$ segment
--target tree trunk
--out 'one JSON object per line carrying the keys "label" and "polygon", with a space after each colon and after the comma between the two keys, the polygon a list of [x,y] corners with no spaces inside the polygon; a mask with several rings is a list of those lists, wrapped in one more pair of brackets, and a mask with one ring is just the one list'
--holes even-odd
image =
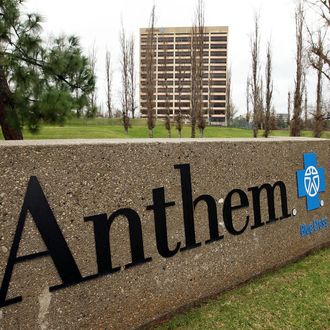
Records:
{"label": "tree trunk", "polygon": [[[12,95],[7,82],[3,68],[0,65],[0,123],[2,130],[3,135],[5,140],[22,140],[23,138],[22,133],[20,128],[18,116],[13,103]],[[10,114],[8,114],[9,108],[10,110]]]}
{"label": "tree trunk", "polygon": [[195,134],[196,130],[196,119],[194,118],[192,118],[191,123],[191,138],[195,138],[196,136],[196,132]]}
{"label": "tree trunk", "polygon": [[324,122],[323,123],[322,106],[322,67],[323,63],[321,57],[319,60],[319,66],[320,70],[317,73],[317,93],[316,108],[314,118],[314,122],[313,133],[314,137],[319,138],[321,137],[321,134],[323,130]]}
{"label": "tree trunk", "polygon": [[256,138],[258,137],[258,128],[257,124],[254,123],[253,126],[253,137]]}
{"label": "tree trunk", "polygon": [[301,123],[302,101],[302,79],[304,70],[303,63],[303,37],[304,15],[304,11],[302,3],[300,2],[297,7],[295,16],[296,20],[296,74],[295,85],[294,100],[293,117],[291,121],[290,130],[290,136],[301,136]]}

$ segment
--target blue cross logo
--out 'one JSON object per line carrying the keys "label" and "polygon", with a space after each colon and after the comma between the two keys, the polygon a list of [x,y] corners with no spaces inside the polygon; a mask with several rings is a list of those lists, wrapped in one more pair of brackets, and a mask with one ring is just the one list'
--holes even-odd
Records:
{"label": "blue cross logo", "polygon": [[321,204],[319,197],[319,193],[325,192],[325,172],[324,168],[317,168],[317,157],[315,153],[308,153],[304,155],[304,170],[299,170],[296,172],[297,182],[298,196],[299,198],[306,197],[306,207],[308,211],[314,210],[320,208]]}

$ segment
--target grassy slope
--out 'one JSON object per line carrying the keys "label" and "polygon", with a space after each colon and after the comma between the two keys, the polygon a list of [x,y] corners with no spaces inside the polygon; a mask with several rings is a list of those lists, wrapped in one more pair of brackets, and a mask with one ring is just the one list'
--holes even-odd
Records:
{"label": "grassy slope", "polygon": [[296,263],[290,265],[274,273],[265,275],[235,290],[222,294],[217,300],[213,300],[184,314],[175,316],[173,319],[159,327],[159,330],[172,329],[204,329],[330,329],[330,249],[325,249]]}
{"label": "grassy slope", "polygon": [[[132,123],[132,129],[130,127],[128,137],[125,133],[119,119],[110,120],[108,119],[94,119],[90,120],[82,119],[72,119],[63,127],[48,125],[42,126],[40,132],[37,134],[32,134],[25,129],[24,134],[24,139],[58,139],[81,138],[136,138],[144,138],[148,137],[148,132],[145,120],[143,119],[135,119]],[[220,127],[216,127],[207,127],[205,131],[205,137],[217,137],[221,138],[236,137],[252,137],[252,132],[249,130],[233,128]],[[154,133],[154,137],[167,137],[167,131],[165,130],[163,122],[158,121]],[[288,136],[288,131],[272,131],[272,136]],[[183,130],[182,137],[190,137],[190,126],[185,126]],[[179,136],[174,126],[172,132],[172,137],[178,138]],[[326,131],[323,136],[330,139],[330,131]],[[311,132],[303,132],[303,136],[311,136]],[[1,131],[0,133],[0,139],[2,139]],[[260,130],[260,136],[262,136],[262,132]]]}

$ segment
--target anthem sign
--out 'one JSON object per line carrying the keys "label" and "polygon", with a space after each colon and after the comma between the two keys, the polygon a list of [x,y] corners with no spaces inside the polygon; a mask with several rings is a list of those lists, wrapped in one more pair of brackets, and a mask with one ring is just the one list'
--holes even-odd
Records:
{"label": "anthem sign", "polygon": [[[2,249],[0,269],[2,276],[0,291],[0,308],[6,324],[20,325],[19,318],[27,312],[28,326],[41,325],[66,327],[85,310],[78,326],[117,328],[133,328],[149,322],[178,308],[236,285],[264,271],[280,266],[330,242],[329,217],[329,195],[326,188],[327,174],[330,169],[329,159],[330,141],[302,139],[259,142],[204,141],[193,143],[141,143],[133,142],[89,144],[56,144],[49,146],[20,146],[1,144],[0,149],[5,156],[0,162],[2,173],[9,173],[1,177],[0,221]],[[81,296],[92,304],[100,304],[99,311],[76,299]],[[23,194],[13,202],[12,194],[23,189]],[[22,147],[26,152],[20,159],[14,158]],[[64,308],[67,312],[59,317],[58,311]],[[65,154],[72,158],[68,165]],[[280,151],[277,155],[269,150]],[[296,148],[292,153],[292,143]]]}

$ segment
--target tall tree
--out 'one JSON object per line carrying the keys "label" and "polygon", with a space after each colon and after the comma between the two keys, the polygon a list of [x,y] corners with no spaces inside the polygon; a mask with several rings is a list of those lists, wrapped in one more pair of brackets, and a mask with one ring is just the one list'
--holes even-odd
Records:
{"label": "tall tree", "polygon": [[287,109],[287,126],[290,130],[291,116],[291,93],[289,90],[288,94]]}
{"label": "tall tree", "polygon": [[[89,118],[94,118],[96,115],[98,111],[97,100],[97,96],[96,89],[95,89],[90,93],[89,97],[89,101],[87,106],[86,117]],[[92,74],[96,77],[97,54],[95,43],[90,50],[89,55],[89,64]]]}
{"label": "tall tree", "polygon": [[197,15],[197,22],[198,34],[197,38],[198,42],[198,76],[197,74],[198,82],[198,91],[197,124],[198,128],[200,132],[200,137],[204,137],[204,131],[206,126],[206,122],[204,110],[203,83],[204,71],[203,62],[204,46],[205,24],[205,17],[204,0],[198,0]]}
{"label": "tall tree", "polygon": [[233,120],[237,112],[236,108],[233,102],[232,93],[232,71],[230,66],[227,72],[227,82],[226,101],[226,118],[227,126],[231,126],[233,122]]}
{"label": "tall tree", "polygon": [[191,133],[191,137],[194,138],[196,137],[196,116],[198,104],[198,88],[197,77],[198,73],[197,64],[198,66],[197,57],[197,27],[194,25],[192,29],[192,33],[190,41],[191,45],[191,73],[190,75],[191,79],[191,83],[190,106],[190,111]]}
{"label": "tall tree", "polygon": [[147,122],[149,133],[149,137],[152,138],[156,120],[155,115],[155,103],[154,98],[155,100],[155,33],[154,29],[155,25],[155,5],[153,5],[150,16],[148,33],[147,36],[146,59],[146,89],[147,97],[146,95],[147,117]]}
{"label": "tall tree", "polygon": [[95,78],[89,67],[88,60],[83,54],[77,37],[62,37],[50,40],[47,44],[42,40],[41,35],[42,30],[41,26],[42,20],[39,14],[22,14],[21,9],[25,1],[21,0],[1,0],[0,5],[0,123],[4,139],[23,139],[22,130],[23,123],[32,131],[37,131],[41,121],[63,122],[73,109],[77,108],[78,99],[76,91],[81,90],[86,97],[95,89]]}
{"label": "tall tree", "polygon": [[171,129],[170,108],[169,92],[168,69],[168,56],[167,58],[168,44],[165,37],[164,39],[163,47],[164,53],[164,67],[163,65],[164,71],[163,72],[164,77],[162,83],[163,87],[165,91],[165,111],[166,113],[164,122],[165,124],[165,129],[166,129],[168,133],[168,137],[171,138]]}
{"label": "tall tree", "polygon": [[267,56],[265,73],[266,85],[266,93],[265,122],[264,133],[264,137],[268,137],[270,133],[271,127],[271,115],[272,103],[273,89],[272,68],[272,58],[271,47],[270,43],[268,43],[267,52]]}
{"label": "tall tree", "polygon": [[308,127],[308,91],[307,86],[306,71],[304,71],[303,76],[303,93],[304,101],[303,99],[304,107],[303,106],[304,113],[304,128],[307,129]]}
{"label": "tall tree", "polygon": [[121,57],[120,61],[121,75],[121,92],[122,114],[122,121],[124,129],[126,134],[128,134],[128,130],[130,125],[129,112],[129,55],[129,45],[124,28],[123,24],[122,22],[122,26],[120,34],[120,41]]}
{"label": "tall tree", "polygon": [[250,113],[250,79],[248,76],[246,84],[246,120],[248,124],[250,121],[251,116]]}
{"label": "tall tree", "polygon": [[316,99],[316,105],[315,110],[313,113],[313,133],[315,137],[320,137],[325,125],[325,114],[322,108],[322,77],[325,77],[330,82],[330,47],[329,38],[330,16],[330,0],[307,0],[307,3],[312,5],[312,8],[315,9],[321,19],[318,22],[317,31],[312,31],[307,25],[307,30],[309,34],[309,53],[309,62],[313,69],[315,69],[317,74]]}
{"label": "tall tree", "polygon": [[214,93],[213,90],[213,75],[209,70],[208,81],[208,122],[209,126],[211,123],[211,119],[214,112],[213,109],[213,101],[212,103]]}
{"label": "tall tree", "polygon": [[275,130],[277,129],[277,125],[276,121],[277,123],[276,116],[276,111],[274,106],[272,106],[271,114],[270,119],[270,126],[271,130]]}
{"label": "tall tree", "polygon": [[264,86],[264,82],[263,77],[261,77],[260,82],[260,89],[258,103],[258,107],[257,114],[258,114],[257,118],[258,128],[260,129],[264,129],[265,121],[265,111]]}
{"label": "tall tree", "polygon": [[[320,55],[318,62],[316,66],[317,75],[316,98],[316,104],[315,111],[313,114],[314,119],[313,122],[313,133],[314,137],[320,138],[321,134],[325,127],[325,115],[322,110],[322,74],[323,70],[324,62],[321,56]],[[321,32],[319,32],[319,38],[317,46],[319,50],[323,52],[323,42]]]}
{"label": "tall tree", "polygon": [[251,38],[251,57],[252,65],[251,82],[250,87],[251,85],[251,98],[253,109],[253,117],[252,121],[253,125],[253,136],[256,138],[258,134],[258,128],[260,120],[260,99],[261,95],[260,84],[260,61],[259,57],[260,49],[259,51],[260,45],[260,35],[259,16],[255,13],[254,24],[254,32]]}
{"label": "tall tree", "polygon": [[306,129],[310,128],[308,126],[308,92],[307,88],[305,88],[304,99],[304,125],[305,129]]}
{"label": "tall tree", "polygon": [[231,82],[232,76],[231,71],[231,67],[229,67],[227,71],[227,82],[226,101],[226,122],[228,127],[230,127],[233,119],[233,110],[234,112],[232,99]]}
{"label": "tall tree", "polygon": [[196,134],[195,132],[197,123],[201,136],[203,136],[206,123],[204,115],[203,104],[203,61],[204,39],[205,22],[204,13],[204,4],[203,0],[198,0],[195,14],[195,18],[192,30],[191,45],[191,137],[195,138]]}
{"label": "tall tree", "polygon": [[178,76],[178,111],[175,117],[176,128],[179,134],[180,139],[182,136],[183,122],[182,109],[181,110],[182,95],[183,88],[185,81],[185,76],[186,72],[185,67],[182,62],[182,58],[180,57],[179,56]]}
{"label": "tall tree", "polygon": [[[319,25],[316,32],[311,31],[308,27],[309,36],[310,54],[310,63],[314,69],[318,70],[318,62],[320,57],[323,61],[323,64],[321,74],[328,80],[330,80],[330,46],[329,39],[330,15],[330,0],[307,0],[307,3],[312,5],[312,8],[314,8],[321,18],[319,21]],[[321,46],[318,39],[319,31],[322,31],[323,37],[323,42]]]}
{"label": "tall tree", "polygon": [[129,99],[130,109],[132,116],[133,120],[135,117],[135,110],[137,109],[136,94],[136,82],[135,61],[135,47],[134,36],[132,35],[129,41],[129,49],[128,62],[129,82]]}
{"label": "tall tree", "polygon": [[105,61],[106,81],[106,105],[109,119],[113,117],[112,104],[112,74],[111,59],[111,55],[109,50],[106,50]]}
{"label": "tall tree", "polygon": [[303,65],[303,37],[304,15],[304,7],[301,1],[297,6],[295,14],[296,32],[296,68],[295,87],[293,105],[293,116],[291,121],[290,130],[290,136],[300,136],[301,132],[301,124],[302,102],[302,84],[304,68]]}

